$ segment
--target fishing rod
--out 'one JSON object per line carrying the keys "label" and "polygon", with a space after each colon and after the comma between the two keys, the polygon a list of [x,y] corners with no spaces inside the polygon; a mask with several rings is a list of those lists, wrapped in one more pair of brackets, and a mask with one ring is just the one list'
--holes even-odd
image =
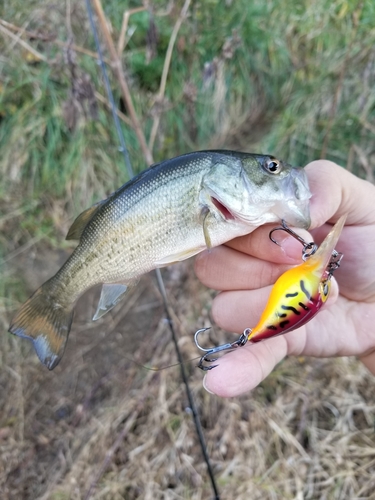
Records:
{"label": "fishing rod", "polygon": [[[181,375],[184,385],[192,414],[203,457],[206,464],[209,477],[214,495],[214,500],[220,500],[220,498],[212,467],[205,442],[203,431],[198,412],[188,383],[188,379],[180,350],[178,344],[177,337],[169,309],[168,301],[165,288],[160,269],[156,269],[155,272],[159,289],[162,297],[165,313],[180,366]],[[90,0],[86,0],[86,6],[91,28],[94,38],[100,67],[102,72],[107,93],[120,145],[119,150],[123,155],[129,178],[133,178],[134,174],[124,136],[117,113],[117,109],[110,84],[108,75],[101,48],[98,34],[94,20],[93,13]]]}

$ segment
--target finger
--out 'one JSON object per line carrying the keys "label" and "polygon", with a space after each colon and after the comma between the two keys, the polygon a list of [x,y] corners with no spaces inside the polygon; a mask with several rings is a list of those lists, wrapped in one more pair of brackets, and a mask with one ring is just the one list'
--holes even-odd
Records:
{"label": "finger", "polygon": [[207,373],[204,379],[203,386],[210,392],[222,397],[233,397],[244,393],[254,388],[263,380],[264,380],[277,364],[286,356],[288,347],[285,338],[281,337],[277,337],[266,342],[251,345],[247,345],[223,356],[220,360],[215,368]]}
{"label": "finger", "polygon": [[375,375],[375,350],[372,350],[371,352],[364,355],[359,358],[360,360],[366,367],[370,372],[373,375]]}
{"label": "finger", "polygon": [[265,306],[271,290],[273,286],[268,286],[263,288],[255,290],[233,291],[225,291],[216,296],[212,304],[212,316],[215,323],[222,328],[230,332],[241,333],[246,328],[252,328],[256,325]]}
{"label": "finger", "polygon": [[[255,344],[249,344],[223,356],[217,361],[217,365],[214,370],[208,372],[203,383],[206,390],[222,397],[234,397],[251,390],[264,380],[277,364],[287,355],[293,355],[297,356],[303,354],[317,356],[333,356],[340,352],[344,355],[353,354],[358,347],[354,339],[349,336],[344,343],[338,338],[332,337],[332,333],[335,327],[343,328],[345,322],[343,318],[338,326],[336,314],[328,314],[338,296],[337,284],[332,282],[332,293],[320,316],[314,319],[315,325],[311,322],[307,326],[311,328],[303,327],[283,335],[271,338],[266,341]],[[237,324],[238,331],[242,331],[242,327],[247,321],[255,323],[255,318],[260,314],[255,310],[238,310],[231,318],[232,324]],[[222,309],[219,304],[218,311],[214,314],[220,326],[228,325],[228,317],[221,318],[220,313]],[[233,299],[236,304],[238,297],[236,292],[222,293],[225,299],[225,305]],[[249,296],[255,299],[256,292],[249,292]],[[320,335],[315,335],[318,330]],[[362,360],[366,363],[367,359]]]}
{"label": "finger", "polygon": [[[223,397],[234,397],[251,390],[264,380],[277,364],[287,355],[307,355],[321,357],[359,355],[362,349],[358,344],[354,330],[347,335],[333,335],[334,329],[339,326],[344,333],[344,315],[338,326],[337,322],[337,311],[330,314],[330,308],[325,306],[325,311],[305,326],[284,335],[278,336],[256,344],[248,344],[222,356],[217,362],[215,368],[207,373],[203,383],[204,387],[210,392]],[[375,370],[375,356],[371,357],[361,359],[369,369]],[[336,303],[331,309],[336,308]]]}
{"label": "finger", "polygon": [[[294,265],[301,262],[303,248],[300,242],[288,234],[282,231],[274,232],[272,236],[278,244],[271,241],[269,237],[270,231],[276,227],[268,225],[260,227],[249,235],[232,240],[223,247],[219,247],[203,252],[196,257],[195,264],[195,271],[199,279],[207,286],[218,290],[255,288],[265,286],[272,283],[284,272],[288,269],[287,264]],[[308,242],[312,241],[312,237],[305,230],[300,230],[299,234]]]}
{"label": "finger", "polygon": [[204,252],[197,257],[195,261],[195,272],[200,281],[207,287],[218,290],[234,290],[257,289],[274,283],[278,277],[290,267],[289,265],[276,264],[258,259],[222,245],[213,249],[209,252]]}
{"label": "finger", "polygon": [[[230,332],[241,333],[246,328],[254,328],[257,324],[260,318],[262,312],[265,308],[272,288],[272,286],[267,286],[262,289],[238,291],[225,291],[216,296],[212,304],[212,317],[215,323],[220,327]],[[339,294],[339,290],[336,280],[332,277],[330,294],[324,308],[329,307],[335,303]]]}
{"label": "finger", "polygon": [[[278,226],[274,224],[259,227],[249,235],[237,238],[226,243],[226,245],[238,251],[267,261],[276,263],[295,264],[301,260],[302,250],[302,244],[295,238],[283,231],[276,231],[271,235],[279,244],[275,244],[269,237],[271,230]],[[297,233],[308,242],[312,241],[311,235],[306,231],[302,229],[296,229]]]}
{"label": "finger", "polygon": [[341,215],[348,214],[346,225],[363,225],[375,223],[375,214],[372,201],[375,197],[375,186],[369,182],[358,178],[343,168],[332,162],[325,160],[319,160],[310,163],[305,167],[308,178],[311,191],[313,195],[310,202],[312,224],[312,228],[319,227],[327,221],[335,222]]}

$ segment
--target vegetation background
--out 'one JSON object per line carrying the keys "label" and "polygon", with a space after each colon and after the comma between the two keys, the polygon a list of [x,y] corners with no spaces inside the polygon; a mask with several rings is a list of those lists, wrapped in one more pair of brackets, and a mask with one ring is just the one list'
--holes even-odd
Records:
{"label": "vegetation background", "polygon": [[[175,363],[175,355],[163,313],[163,307],[153,276],[146,276],[125,303],[96,324],[90,322],[98,296],[95,290],[80,301],[67,351],[62,362],[52,374],[40,365],[29,343],[6,334],[10,318],[23,300],[59,267],[73,247],[63,240],[74,217],[94,202],[105,197],[128,179],[118,144],[83,0],[3,0],[0,4],[0,328],[0,490],[2,499],[204,499],[213,497],[177,367],[159,369]],[[375,3],[371,0],[225,0],[182,0],[138,1],[114,0],[102,2],[141,126],[155,161],[193,150],[221,147],[274,154],[300,166],[322,156],[333,160],[373,182],[375,161]],[[375,499],[375,425],[374,381],[355,359],[321,360],[301,358],[285,360],[255,391],[240,398],[223,401],[206,393],[201,386],[202,374],[187,364],[221,495],[226,499]],[[209,310],[213,292],[202,287],[193,276],[191,261],[163,271],[185,360],[196,356],[191,333],[211,321]],[[132,163],[137,172],[147,167],[116,79],[110,76]],[[124,12],[144,7],[131,14],[122,42]],[[167,49],[172,49],[169,68]]]}

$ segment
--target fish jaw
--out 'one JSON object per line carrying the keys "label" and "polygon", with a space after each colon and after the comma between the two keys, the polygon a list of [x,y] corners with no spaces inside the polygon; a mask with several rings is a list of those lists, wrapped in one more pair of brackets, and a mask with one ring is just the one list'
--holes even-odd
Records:
{"label": "fish jaw", "polygon": [[292,168],[290,171],[290,175],[286,177],[281,181],[280,186],[281,191],[284,193],[284,200],[275,206],[274,212],[278,215],[280,219],[284,219],[287,223],[289,225],[300,228],[307,229],[310,227],[311,223],[309,201],[312,195],[309,188],[306,172],[301,168]]}

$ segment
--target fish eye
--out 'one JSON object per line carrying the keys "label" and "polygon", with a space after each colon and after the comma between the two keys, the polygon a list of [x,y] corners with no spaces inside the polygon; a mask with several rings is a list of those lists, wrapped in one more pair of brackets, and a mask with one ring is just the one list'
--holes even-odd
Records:
{"label": "fish eye", "polygon": [[265,163],[265,167],[267,171],[273,174],[277,174],[281,171],[282,167],[280,161],[277,160],[277,159],[270,157],[272,158],[268,158]]}

